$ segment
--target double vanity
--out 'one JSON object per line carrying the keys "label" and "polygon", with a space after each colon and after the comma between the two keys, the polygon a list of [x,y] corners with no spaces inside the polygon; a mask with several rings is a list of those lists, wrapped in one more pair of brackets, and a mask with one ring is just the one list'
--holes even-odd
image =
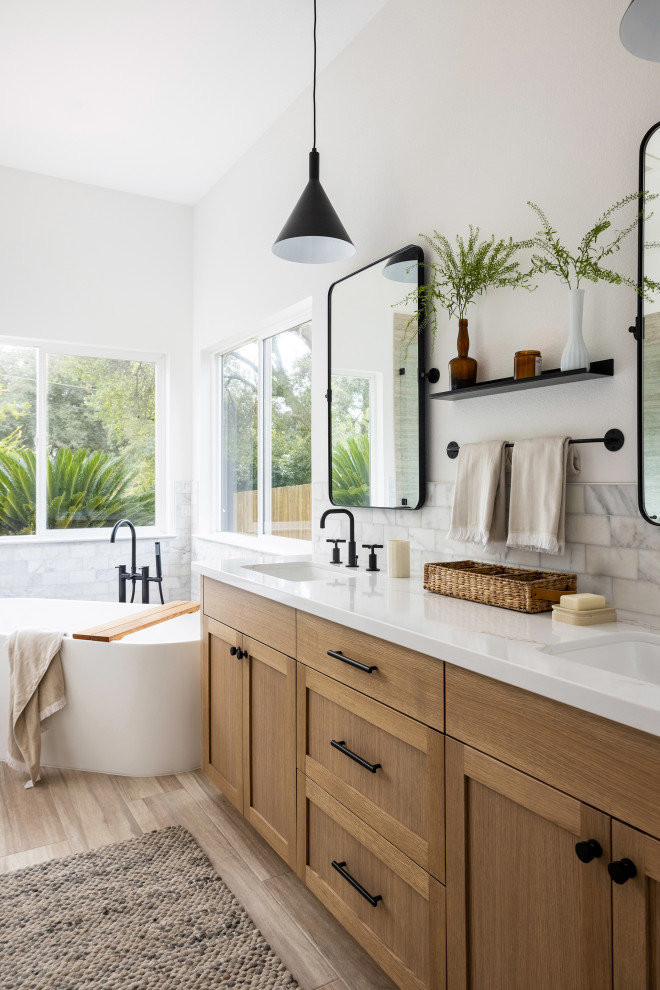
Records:
{"label": "double vanity", "polygon": [[660,985],[660,637],[644,625],[617,623],[601,629],[553,625],[549,614],[526,615],[424,593],[419,583],[303,561],[269,562],[232,560],[193,566],[203,577],[203,770],[401,988],[464,990],[636,990]]}

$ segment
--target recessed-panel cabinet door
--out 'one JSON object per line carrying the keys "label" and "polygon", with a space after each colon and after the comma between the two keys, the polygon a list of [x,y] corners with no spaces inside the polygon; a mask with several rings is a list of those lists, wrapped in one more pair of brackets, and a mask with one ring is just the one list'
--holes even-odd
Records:
{"label": "recessed-panel cabinet door", "polygon": [[[608,990],[612,984],[610,880],[607,869],[610,849],[610,818],[565,794],[453,740],[446,739],[448,990]],[[577,858],[576,842],[586,843],[581,849],[588,863]]]}
{"label": "recessed-panel cabinet door", "polygon": [[244,640],[243,680],[243,749],[244,813],[248,820],[286,862],[296,868],[296,756],[295,737],[296,715],[296,661],[246,636]]}
{"label": "recessed-panel cabinet door", "polygon": [[240,657],[241,634],[209,617],[204,617],[203,682],[202,692],[203,704],[202,769],[239,810],[243,812],[243,765],[242,761],[243,711],[243,669]]}
{"label": "recessed-panel cabinet door", "polygon": [[614,990],[660,990],[660,842],[655,839],[614,820],[612,824],[612,871],[617,882],[613,881],[612,888],[614,948]]}

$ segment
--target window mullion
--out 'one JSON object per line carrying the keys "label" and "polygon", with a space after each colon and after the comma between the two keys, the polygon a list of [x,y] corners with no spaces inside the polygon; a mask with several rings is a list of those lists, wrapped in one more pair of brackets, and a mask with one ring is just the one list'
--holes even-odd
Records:
{"label": "window mullion", "polygon": [[214,371],[214,384],[212,401],[213,405],[213,429],[212,433],[213,449],[215,453],[215,463],[212,478],[211,504],[212,524],[213,531],[224,532],[224,451],[222,421],[223,405],[222,399],[224,387],[223,364],[224,359],[222,355],[216,355]]}
{"label": "window mullion", "polygon": [[260,349],[259,386],[260,401],[259,406],[259,481],[260,491],[258,500],[259,508],[259,526],[258,531],[261,535],[270,531],[269,527],[271,516],[271,381],[270,373],[271,361],[271,343],[270,338],[265,338]]}
{"label": "window mullion", "polygon": [[40,347],[37,352],[37,402],[35,455],[36,469],[36,521],[35,530],[37,535],[44,536],[47,531],[47,411],[48,393],[47,370],[47,353]]}

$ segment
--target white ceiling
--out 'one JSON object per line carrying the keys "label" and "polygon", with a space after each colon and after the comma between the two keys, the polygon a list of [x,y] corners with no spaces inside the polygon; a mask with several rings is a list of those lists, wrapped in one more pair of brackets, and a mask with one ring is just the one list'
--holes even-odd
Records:
{"label": "white ceiling", "polygon": [[[63,178],[189,204],[196,203],[311,82],[313,0],[38,0],[0,0],[0,164]],[[348,44],[387,0],[318,0],[318,68],[328,64]]]}

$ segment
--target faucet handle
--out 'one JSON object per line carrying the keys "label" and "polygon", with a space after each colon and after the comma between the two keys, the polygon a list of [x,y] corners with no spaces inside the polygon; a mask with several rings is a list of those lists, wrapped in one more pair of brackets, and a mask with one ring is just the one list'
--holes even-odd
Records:
{"label": "faucet handle", "polygon": [[332,553],[332,557],[331,564],[341,564],[340,551],[338,544],[347,542],[345,539],[333,539],[329,538],[325,540],[328,543],[333,543],[334,547]]}
{"label": "faucet handle", "polygon": [[372,544],[364,544],[362,547],[370,550],[368,561],[367,571],[378,571],[380,570],[377,565],[377,556],[375,552],[378,549],[382,549],[384,545]]}

